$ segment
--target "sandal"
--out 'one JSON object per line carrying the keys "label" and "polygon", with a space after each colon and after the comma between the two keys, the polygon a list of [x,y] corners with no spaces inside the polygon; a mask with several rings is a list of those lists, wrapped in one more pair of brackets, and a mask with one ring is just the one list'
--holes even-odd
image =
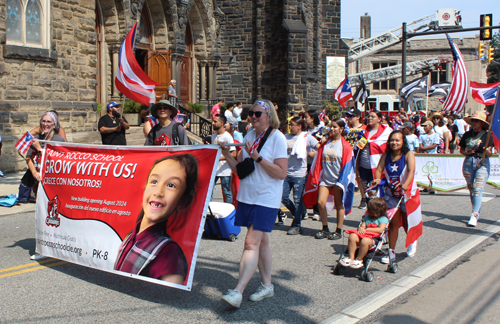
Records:
{"label": "sandal", "polygon": [[328,237],[329,240],[337,240],[341,238],[341,234],[340,234],[336,232],[331,232],[333,233],[329,233],[327,237]]}
{"label": "sandal", "polygon": [[317,233],[316,232],[315,238],[318,239],[323,239],[328,237],[328,236],[332,233],[328,232],[322,230]]}

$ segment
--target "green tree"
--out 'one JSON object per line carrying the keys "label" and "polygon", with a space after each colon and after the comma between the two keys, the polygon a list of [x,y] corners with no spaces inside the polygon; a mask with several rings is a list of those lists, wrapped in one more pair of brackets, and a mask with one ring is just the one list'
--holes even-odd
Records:
{"label": "green tree", "polygon": [[500,71],[500,34],[498,31],[497,33],[493,35],[492,39],[490,41],[489,45],[495,49],[494,54],[494,59],[488,66],[486,70],[486,74],[488,78],[487,83],[492,83],[499,82],[500,80],[499,75],[500,77],[499,69]]}

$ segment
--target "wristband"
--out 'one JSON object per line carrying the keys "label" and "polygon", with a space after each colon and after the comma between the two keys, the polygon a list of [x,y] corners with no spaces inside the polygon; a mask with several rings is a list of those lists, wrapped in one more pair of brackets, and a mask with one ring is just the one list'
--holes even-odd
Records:
{"label": "wristband", "polygon": [[256,160],[255,161],[256,163],[260,163],[263,159],[262,156],[258,156],[260,157]]}

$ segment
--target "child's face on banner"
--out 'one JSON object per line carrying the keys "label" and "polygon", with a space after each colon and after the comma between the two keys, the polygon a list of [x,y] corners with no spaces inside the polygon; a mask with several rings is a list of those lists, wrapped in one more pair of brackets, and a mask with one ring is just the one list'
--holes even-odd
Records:
{"label": "child's face on banner", "polygon": [[186,188],[186,174],[184,168],[176,160],[166,160],[156,165],[151,172],[143,195],[143,203],[144,215],[151,223],[159,223],[166,220],[176,209],[179,201],[182,197]]}

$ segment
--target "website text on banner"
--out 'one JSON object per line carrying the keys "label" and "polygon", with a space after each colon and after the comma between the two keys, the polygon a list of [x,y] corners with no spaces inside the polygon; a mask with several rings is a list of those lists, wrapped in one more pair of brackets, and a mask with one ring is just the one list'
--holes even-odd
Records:
{"label": "website text on banner", "polygon": [[[425,154],[415,154],[415,179],[419,185],[430,186],[429,177],[432,182],[432,188],[441,191],[451,191],[459,189],[466,188],[466,182],[462,173],[462,167],[465,156],[459,155]],[[496,187],[500,187],[500,165],[498,157],[490,160],[491,162],[491,168],[488,183]]]}
{"label": "website text on banner", "polygon": [[102,146],[47,143],[42,162],[42,181],[39,187],[36,209],[36,251],[43,255],[106,271],[187,290],[191,289],[196,259],[208,204],[207,192],[211,192],[220,153],[216,145],[190,147],[184,146],[167,147],[119,148]]}

